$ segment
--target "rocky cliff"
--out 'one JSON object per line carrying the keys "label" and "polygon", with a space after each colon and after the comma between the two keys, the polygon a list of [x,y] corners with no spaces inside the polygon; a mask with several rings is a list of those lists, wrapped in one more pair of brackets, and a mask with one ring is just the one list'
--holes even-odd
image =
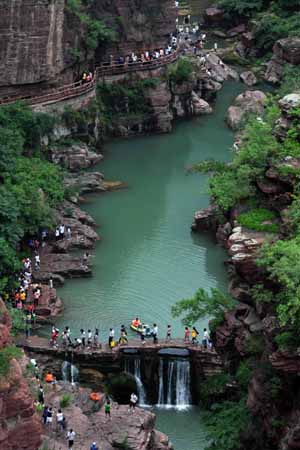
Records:
{"label": "rocky cliff", "polygon": [[109,45],[98,47],[95,52],[91,50],[88,55],[85,47],[87,35],[86,26],[68,5],[68,0],[10,0],[0,4],[0,95],[17,94],[24,91],[29,94],[50,86],[73,81],[77,74],[82,63],[84,69],[86,65],[93,64],[95,58],[99,60],[106,54],[122,54],[132,51],[164,46],[168,40],[170,32],[174,32],[175,16],[174,0],[115,0],[111,1],[103,0],[92,0],[84,13],[90,14],[93,19],[100,19],[106,25],[115,32],[116,40]]}
{"label": "rocky cliff", "polygon": [[[27,383],[23,376],[21,367],[19,363],[15,358],[10,361],[10,367],[8,373],[5,377],[0,377],[0,449],[11,450],[19,449],[26,450],[34,450],[38,449],[41,443],[41,427],[40,422],[35,413],[35,409],[32,397]],[[11,322],[5,306],[0,298],[0,353],[9,343],[10,339],[9,335],[11,327]]]}
{"label": "rocky cliff", "polygon": [[[297,339],[292,343],[287,341],[280,343],[278,336],[288,338],[290,330],[288,323],[284,327],[277,316],[276,294],[282,289],[279,280],[270,276],[267,267],[262,267],[256,263],[263,244],[267,242],[276,243],[278,239],[285,240],[290,238],[292,234],[291,216],[288,210],[297,191],[298,173],[300,162],[297,155],[282,157],[278,159],[266,158],[263,172],[254,181],[256,193],[251,195],[264,207],[276,212],[273,222],[278,232],[255,231],[238,224],[239,216],[245,206],[241,201],[227,212],[225,223],[219,224],[215,205],[196,213],[193,225],[194,230],[202,230],[215,229],[218,239],[228,251],[227,265],[230,273],[229,292],[238,302],[234,309],[225,313],[224,321],[215,331],[214,338],[216,347],[223,356],[228,371],[234,376],[241,362],[248,364],[251,374],[247,397],[247,406],[252,415],[248,429],[244,433],[241,444],[243,449],[274,449],[287,450],[300,448],[298,399],[300,394],[299,385],[299,344]],[[300,95],[294,93],[286,96],[279,101],[280,114],[273,129],[273,134],[281,144],[289,135],[289,130],[294,129],[299,122]],[[269,299],[259,297],[257,289],[262,286],[271,295]],[[291,286],[283,288],[288,290]]]}

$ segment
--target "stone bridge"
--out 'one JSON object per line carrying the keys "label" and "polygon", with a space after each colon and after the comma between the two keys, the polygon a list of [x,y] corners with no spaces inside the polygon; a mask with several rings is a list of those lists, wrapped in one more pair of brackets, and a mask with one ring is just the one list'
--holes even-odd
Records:
{"label": "stone bridge", "polygon": [[20,339],[16,344],[22,347],[30,357],[36,359],[43,370],[51,369],[59,378],[61,374],[62,361],[67,361],[75,365],[79,370],[81,380],[92,383],[99,377],[118,376],[126,371],[126,363],[133,362],[138,358],[143,381],[148,391],[153,393],[153,398],[157,397],[157,391],[159,383],[159,369],[161,360],[185,359],[190,361],[193,390],[197,390],[197,384],[214,374],[219,373],[223,370],[223,363],[221,357],[213,350],[205,349],[200,346],[185,342],[181,339],[176,339],[169,341],[159,340],[158,344],[153,344],[152,339],[147,340],[143,346],[140,340],[130,340],[127,345],[119,345],[111,350],[107,344],[102,344],[101,348],[93,349],[75,350],[70,347],[66,348],[60,347],[56,348],[50,347],[47,339],[34,336],[28,340]]}
{"label": "stone bridge", "polygon": [[104,80],[108,77],[143,71],[149,71],[157,69],[172,63],[177,60],[178,52],[175,51],[169,55],[152,60],[143,62],[134,62],[126,64],[102,64],[95,67],[93,81],[82,84],[82,81],[80,81],[53,89],[47,91],[41,95],[27,96],[28,95],[18,96],[9,96],[0,98],[0,105],[4,105],[13,103],[17,101],[22,101],[31,106],[55,104],[61,102],[66,102],[67,100],[81,97],[86,98],[95,97],[96,93],[96,86],[98,81]]}

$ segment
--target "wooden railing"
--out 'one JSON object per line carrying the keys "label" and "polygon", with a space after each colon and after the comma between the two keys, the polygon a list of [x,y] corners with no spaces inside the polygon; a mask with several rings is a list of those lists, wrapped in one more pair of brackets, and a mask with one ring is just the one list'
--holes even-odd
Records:
{"label": "wooden railing", "polygon": [[83,83],[80,81],[53,89],[42,95],[29,95],[9,96],[0,98],[0,105],[10,104],[18,101],[22,101],[29,105],[35,105],[61,101],[85,94],[93,90],[99,78],[103,78],[106,76],[129,73],[139,71],[152,70],[174,62],[177,59],[178,55],[177,51],[165,56],[161,57],[157,59],[143,62],[136,62],[120,64],[119,63],[111,64],[104,64],[96,65],[93,80],[90,82]]}

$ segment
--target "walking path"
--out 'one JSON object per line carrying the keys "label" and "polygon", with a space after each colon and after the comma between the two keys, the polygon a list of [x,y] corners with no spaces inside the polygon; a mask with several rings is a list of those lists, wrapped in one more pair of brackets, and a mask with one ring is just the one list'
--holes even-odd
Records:
{"label": "walking path", "polygon": [[108,76],[118,75],[140,71],[153,70],[169,64],[177,60],[178,52],[174,51],[173,53],[153,60],[142,62],[123,63],[103,64],[96,66],[92,81],[82,84],[81,80],[71,84],[65,85],[54,89],[48,90],[44,95],[35,95],[9,96],[0,98],[0,105],[10,104],[18,101],[22,101],[29,105],[33,105],[50,103],[54,103],[86,94],[93,90],[99,80],[103,80]]}
{"label": "walking path", "polygon": [[118,345],[112,349],[110,349],[107,343],[102,343],[101,347],[88,349],[88,347],[77,349],[73,349],[71,346],[65,347],[62,344],[55,348],[50,346],[48,339],[36,336],[31,336],[28,340],[23,337],[16,340],[17,345],[22,347],[26,350],[31,352],[52,353],[71,352],[75,355],[91,355],[96,356],[107,355],[107,353],[112,354],[129,353],[136,350],[140,353],[152,351],[150,352],[158,352],[163,349],[185,349],[189,351],[214,355],[217,355],[214,349],[205,348],[201,345],[197,344],[195,345],[190,342],[186,342],[182,339],[173,339],[166,341],[165,339],[159,340],[157,344],[153,344],[153,341],[150,337],[143,345],[140,340],[136,339],[129,340],[128,345]]}

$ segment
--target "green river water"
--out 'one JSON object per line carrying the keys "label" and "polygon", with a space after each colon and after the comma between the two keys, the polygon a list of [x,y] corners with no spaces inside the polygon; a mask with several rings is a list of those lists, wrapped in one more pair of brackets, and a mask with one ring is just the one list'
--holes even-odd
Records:
{"label": "green river water", "polygon": [[[213,114],[177,124],[172,134],[136,138],[128,140],[115,140],[105,145],[104,151],[105,159],[96,169],[104,172],[106,180],[121,180],[128,183],[129,189],[96,195],[88,195],[84,209],[92,215],[100,226],[98,230],[103,240],[98,243],[93,253],[93,277],[89,279],[69,280],[58,292],[64,301],[65,309],[63,316],[56,323],[61,328],[69,324],[74,338],[81,327],[88,329],[97,326],[100,330],[102,339],[107,339],[109,327],[113,326],[118,331],[121,324],[128,325],[136,315],[149,324],[157,321],[159,328],[159,337],[165,337],[166,325],[171,322],[173,335],[183,337],[183,327],[179,320],[172,319],[170,309],[176,300],[189,297],[200,287],[207,289],[214,287],[226,290],[227,276],[223,263],[225,256],[223,249],[217,246],[210,235],[195,235],[190,232],[194,211],[209,204],[207,176],[197,174],[187,175],[185,169],[195,162],[209,158],[225,161],[230,159],[233,134],[224,123],[226,111],[232,100],[244,88],[238,83],[227,83],[219,94]],[[157,410],[157,428],[167,433],[177,450],[202,450],[205,445],[205,431],[201,421],[201,413],[197,407],[187,411]],[[201,330],[207,321],[198,324]]]}

